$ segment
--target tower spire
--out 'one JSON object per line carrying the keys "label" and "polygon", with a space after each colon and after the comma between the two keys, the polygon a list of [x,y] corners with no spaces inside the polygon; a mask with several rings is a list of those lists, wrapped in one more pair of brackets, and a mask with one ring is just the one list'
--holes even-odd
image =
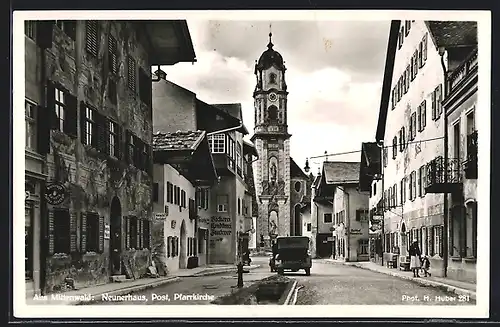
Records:
{"label": "tower spire", "polygon": [[269,26],[270,31],[269,34],[269,40],[268,47],[270,50],[273,46],[272,39],[272,23],[270,23]]}

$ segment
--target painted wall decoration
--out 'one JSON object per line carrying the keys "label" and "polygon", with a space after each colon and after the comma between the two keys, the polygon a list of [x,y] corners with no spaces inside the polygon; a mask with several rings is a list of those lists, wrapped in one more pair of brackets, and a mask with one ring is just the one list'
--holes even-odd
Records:
{"label": "painted wall decoration", "polygon": [[232,235],[232,227],[231,218],[227,217],[217,217],[213,216],[215,217],[211,217],[210,232],[210,236],[227,236]]}
{"label": "painted wall decoration", "polygon": [[271,182],[275,182],[277,179],[278,171],[278,167],[277,158],[273,156],[269,158],[269,179]]}

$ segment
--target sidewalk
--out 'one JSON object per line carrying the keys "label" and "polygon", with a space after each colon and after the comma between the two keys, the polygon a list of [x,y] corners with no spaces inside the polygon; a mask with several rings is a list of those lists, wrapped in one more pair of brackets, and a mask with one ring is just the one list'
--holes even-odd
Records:
{"label": "sidewalk", "polygon": [[[129,280],[119,283],[108,283],[61,293],[52,293],[44,297],[34,298],[26,298],[26,305],[40,305],[44,304],[59,305],[73,305],[88,304],[101,298],[101,295],[106,293],[111,296],[121,295],[144,290],[150,288],[154,288],[162,285],[179,281],[182,277],[196,277],[205,276],[237,271],[236,265],[210,265],[208,266],[198,267],[191,269],[183,269],[172,273],[168,276],[156,278],[144,278],[133,280]],[[243,270],[252,270],[261,266],[259,265],[253,265],[249,266],[245,266]]]}
{"label": "sidewalk", "polygon": [[418,283],[422,285],[440,288],[448,292],[454,293],[458,295],[467,295],[472,299],[476,300],[476,284],[459,281],[441,277],[423,277],[417,278],[413,277],[413,273],[408,271],[403,271],[396,268],[389,268],[382,266],[370,261],[360,262],[348,262],[331,259],[315,259],[329,263],[349,265],[389,275]]}

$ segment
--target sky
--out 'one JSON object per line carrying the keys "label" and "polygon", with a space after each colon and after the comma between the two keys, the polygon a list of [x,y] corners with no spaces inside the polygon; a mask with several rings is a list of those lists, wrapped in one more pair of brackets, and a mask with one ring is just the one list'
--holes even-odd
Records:
{"label": "sky", "polygon": [[[283,56],[287,70],[285,76],[288,88],[288,129],[292,136],[290,142],[291,156],[300,167],[304,167],[306,158],[331,153],[360,150],[362,141],[374,141],[377,122],[390,21],[271,21],[187,20],[197,59],[196,63],[182,63],[162,68],[167,74],[167,79],[196,93],[198,99],[208,103],[242,103],[244,123],[250,133],[247,139],[253,134],[254,122],[254,108],[252,95],[256,82],[254,71],[255,62],[267,48],[270,29],[275,50]],[[329,161],[360,161],[360,152],[356,154],[328,157]],[[316,175],[324,158],[310,159],[311,172]]]}

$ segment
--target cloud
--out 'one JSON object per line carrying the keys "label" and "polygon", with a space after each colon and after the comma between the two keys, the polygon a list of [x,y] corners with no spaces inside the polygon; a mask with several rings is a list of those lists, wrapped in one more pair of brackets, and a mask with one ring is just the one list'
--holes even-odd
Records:
{"label": "cloud", "polygon": [[[288,87],[288,124],[291,135],[291,155],[299,166],[303,168],[306,157],[322,155],[325,151],[335,153],[361,150],[361,142],[373,140],[376,128],[389,23],[371,22],[281,22],[273,23],[273,42],[284,58],[287,66],[286,78]],[[198,98],[209,103],[238,102],[242,104],[244,122],[252,135],[254,124],[254,108],[252,94],[255,87],[254,62],[265,49],[268,39],[269,25],[265,22],[215,21],[188,21],[198,61],[194,64],[181,63],[171,67],[164,67],[168,79],[196,93]],[[361,155],[357,152],[352,154],[330,157],[329,160],[359,161]],[[325,159],[319,158],[310,160],[311,167],[316,167]],[[318,172],[313,168],[312,173]]]}

